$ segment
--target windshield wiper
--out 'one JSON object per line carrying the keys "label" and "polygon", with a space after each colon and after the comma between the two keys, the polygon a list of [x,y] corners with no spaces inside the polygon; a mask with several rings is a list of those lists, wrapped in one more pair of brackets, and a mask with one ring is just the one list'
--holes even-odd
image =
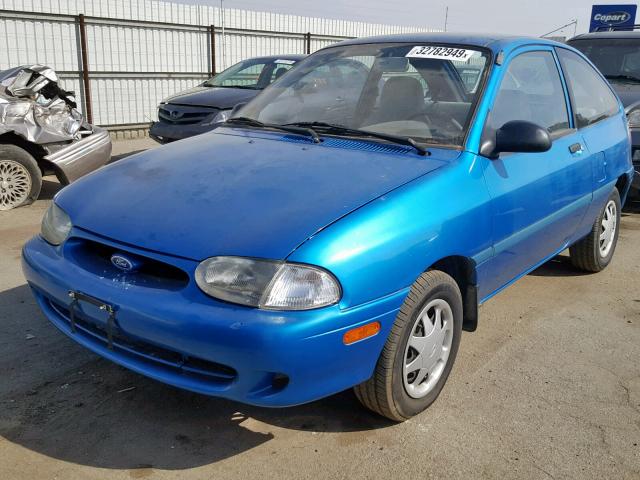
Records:
{"label": "windshield wiper", "polygon": [[325,122],[297,122],[284,125],[286,126],[295,126],[320,129],[330,134],[364,137],[378,138],[389,142],[412,147],[421,155],[431,155],[428,150],[410,137],[399,136],[352,128],[336,124],[332,124]]}
{"label": "windshield wiper", "polygon": [[309,127],[303,126],[294,126],[265,123],[259,121],[248,117],[234,117],[227,120],[224,124],[239,125],[243,125],[252,127],[274,129],[294,133],[303,134],[312,137],[314,143],[320,143],[321,139],[315,130]]}
{"label": "windshield wiper", "polygon": [[605,78],[609,80],[620,80],[632,82],[636,83],[640,83],[640,77],[632,76],[634,75],[622,74],[618,74],[614,75],[605,75]]}

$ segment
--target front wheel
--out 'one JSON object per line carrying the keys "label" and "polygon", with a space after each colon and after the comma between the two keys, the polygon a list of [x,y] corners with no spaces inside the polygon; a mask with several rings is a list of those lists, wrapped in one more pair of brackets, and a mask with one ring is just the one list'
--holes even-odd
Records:
{"label": "front wheel", "polygon": [[620,217],[621,205],[618,191],[615,187],[595,221],[589,235],[570,247],[570,256],[572,264],[578,268],[590,272],[598,272],[604,269],[610,262],[613,256],[617,242],[619,233]]}
{"label": "front wheel", "polygon": [[455,280],[444,272],[433,270],[421,275],[412,287],[399,312],[376,366],[373,377],[354,388],[356,396],[364,406],[394,421],[403,421],[423,411],[436,400],[446,381],[455,360],[461,336],[463,310],[461,293]]}
{"label": "front wheel", "polygon": [[0,210],[8,210],[33,203],[37,198],[40,192],[42,182],[42,178],[40,170],[36,161],[27,151],[14,145],[6,144],[0,146]]}

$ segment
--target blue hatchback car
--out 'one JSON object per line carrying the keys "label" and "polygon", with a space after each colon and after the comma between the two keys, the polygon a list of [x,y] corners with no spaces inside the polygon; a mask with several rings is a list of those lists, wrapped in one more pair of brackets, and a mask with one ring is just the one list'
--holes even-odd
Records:
{"label": "blue hatchback car", "polygon": [[423,411],[439,395],[453,366],[463,330],[475,330],[478,320],[478,305],[568,247],[574,265],[595,273],[611,262],[618,236],[621,205],[632,179],[629,133],[622,105],[598,71],[576,49],[541,39],[429,34],[354,39],[318,51],[264,91],[216,131],[156,149],[108,166],[61,190],[44,217],[41,234],[28,242],[23,249],[23,271],[45,315],[65,334],[99,355],[147,376],[189,390],[263,406],[282,407],[311,401],[352,387],[365,406],[398,422]]}

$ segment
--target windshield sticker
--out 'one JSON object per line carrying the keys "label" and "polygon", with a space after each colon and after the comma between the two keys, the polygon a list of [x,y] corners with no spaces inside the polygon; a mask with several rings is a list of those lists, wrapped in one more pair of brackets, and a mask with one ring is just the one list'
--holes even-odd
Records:
{"label": "windshield sticker", "polygon": [[282,59],[278,59],[274,61],[276,62],[274,63],[279,64],[293,65],[296,62],[293,60]]}
{"label": "windshield sticker", "polygon": [[459,48],[454,48],[439,46],[416,46],[407,53],[406,57],[418,58],[439,59],[461,61],[467,61],[475,52],[475,50],[470,50]]}

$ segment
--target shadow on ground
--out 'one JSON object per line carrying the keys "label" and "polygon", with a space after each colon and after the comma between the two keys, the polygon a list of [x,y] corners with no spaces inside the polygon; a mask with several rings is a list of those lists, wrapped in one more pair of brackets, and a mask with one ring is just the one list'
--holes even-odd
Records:
{"label": "shadow on ground", "polygon": [[371,430],[389,426],[389,422],[363,409],[350,391],[307,405],[285,409],[264,409],[182,391],[148,379],[117,366],[90,353],[56,330],[43,316],[36,305],[27,286],[22,286],[0,293],[0,347],[4,353],[0,358],[0,369],[4,372],[0,390],[0,436],[13,443],[47,456],[73,463],[103,468],[122,469],[148,468],[183,469],[209,464],[235,455],[271,441],[277,428],[317,432],[342,432]]}
{"label": "shadow on ground", "polygon": [[38,198],[40,200],[50,200],[54,197],[57,192],[63,188],[63,185],[56,180],[48,180],[45,178],[56,178],[54,177],[45,177],[42,182],[42,186],[40,194]]}
{"label": "shadow on ground", "polygon": [[531,272],[528,275],[542,277],[558,277],[579,276],[588,275],[591,273],[582,271],[572,265],[568,255],[558,255]]}
{"label": "shadow on ground", "polygon": [[625,203],[622,215],[624,216],[630,214],[636,214],[640,213],[640,197],[635,197],[633,198],[628,198]]}

